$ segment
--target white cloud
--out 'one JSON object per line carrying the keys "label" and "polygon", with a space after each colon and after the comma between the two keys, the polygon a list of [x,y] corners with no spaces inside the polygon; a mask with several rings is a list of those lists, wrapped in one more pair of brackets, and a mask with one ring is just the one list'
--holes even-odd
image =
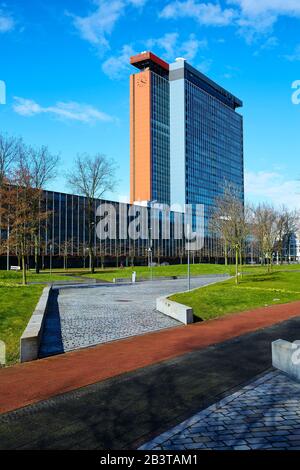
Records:
{"label": "white cloud", "polygon": [[44,107],[32,100],[19,97],[14,97],[15,101],[13,108],[17,114],[28,117],[43,114],[47,114],[52,115],[62,120],[66,120],[77,121],[85,123],[91,123],[97,121],[111,121],[114,119],[107,114],[90,105],[73,102],[57,102],[54,106]]}
{"label": "white cloud", "polygon": [[230,8],[222,9],[219,4],[209,2],[207,3],[200,2],[196,0],[182,0],[184,1],[175,0],[164,7],[160,15],[162,18],[171,18],[190,17],[196,19],[199,23],[204,25],[223,26],[231,24],[236,14],[235,10]]}
{"label": "white cloud", "polygon": [[73,18],[73,24],[79,33],[82,39],[87,41],[98,49],[98,50],[109,49],[109,42],[108,37],[112,32],[118,20],[124,13],[128,6],[132,6],[138,8],[142,7],[147,0],[94,0],[95,9],[86,16],[78,16],[68,12],[67,14]]}
{"label": "white cloud", "polygon": [[194,34],[190,34],[188,38],[181,43],[179,39],[179,35],[176,31],[171,33],[167,33],[163,36],[159,38],[153,39],[149,39],[146,43],[146,47],[150,49],[157,47],[163,51],[164,57],[167,60],[174,61],[176,57],[181,56],[190,61],[194,59],[200,49],[206,48],[208,44],[206,39],[201,40],[197,39]]}
{"label": "white cloud", "polygon": [[240,34],[244,36],[248,42],[252,42],[258,35],[271,33],[275,24],[280,16],[300,17],[300,4],[299,0],[261,0],[257,1],[249,0],[227,0],[227,4],[232,5],[237,5],[240,9],[240,17],[237,22]]}
{"label": "white cloud", "polygon": [[144,4],[148,1],[146,0],[129,0],[129,4],[130,2],[133,6],[137,7],[141,7],[145,5]]}
{"label": "white cloud", "polygon": [[150,49],[157,47],[163,51],[165,59],[170,60],[175,59],[176,55],[176,52],[175,52],[179,35],[176,31],[172,33],[167,33],[163,36],[159,38],[153,38],[149,39],[146,43],[146,47]]}
{"label": "white cloud", "polygon": [[289,55],[286,55],[284,56],[288,61],[293,62],[300,61],[300,44],[298,45],[297,45],[293,53]]}
{"label": "white cloud", "polygon": [[11,15],[10,15],[6,13],[1,9],[0,10],[0,33],[3,33],[8,32],[14,29],[15,25],[15,22]]}
{"label": "white cloud", "polygon": [[186,60],[193,60],[196,56],[200,48],[202,49],[207,47],[208,43],[207,44],[207,40],[198,40],[193,33],[189,37],[189,39],[181,44],[180,52],[181,53],[179,54],[184,56]]}
{"label": "white cloud", "polygon": [[135,54],[135,52],[131,45],[124,45],[121,50],[119,55],[112,56],[103,62],[102,67],[103,72],[111,79],[121,79],[125,71],[126,73],[130,66],[129,61],[130,56]]}
{"label": "white cloud", "polygon": [[201,72],[205,74],[207,74],[211,68],[213,61],[212,59],[208,59],[202,58],[202,61],[198,64],[196,68]]}
{"label": "white cloud", "polygon": [[252,16],[256,17],[257,16],[271,13],[277,15],[285,15],[300,16],[300,5],[299,0],[227,0],[227,4],[240,6],[243,14],[250,17]]}
{"label": "white cloud", "polygon": [[[186,40],[182,42],[179,41],[179,35],[176,31],[175,33],[167,33],[162,37],[154,39],[150,39],[142,46],[150,49],[157,48],[161,50],[163,57],[167,60],[174,61],[176,57],[181,56],[185,57],[188,60],[192,60],[197,54],[199,49],[207,47],[207,40],[198,40],[194,34],[190,34]],[[102,67],[103,72],[111,79],[121,79],[125,73],[127,73],[130,67],[129,58],[136,53],[135,49],[129,44],[124,45],[119,53],[110,57],[103,62]]]}
{"label": "white cloud", "polygon": [[261,171],[259,172],[246,172],[245,177],[245,192],[247,198],[255,202],[261,202],[265,201],[273,204],[277,206],[284,204],[291,208],[300,208],[300,185],[299,181],[287,178],[282,174],[275,171],[266,172]]}
{"label": "white cloud", "polygon": [[243,36],[249,44],[258,37],[262,35],[271,34],[274,26],[280,16],[287,16],[300,18],[300,0],[226,0],[226,7],[222,8],[219,2],[205,2],[198,0],[173,0],[164,7],[159,17],[176,19],[183,17],[196,19],[201,25],[214,26],[223,26],[234,25],[238,30],[239,34]]}

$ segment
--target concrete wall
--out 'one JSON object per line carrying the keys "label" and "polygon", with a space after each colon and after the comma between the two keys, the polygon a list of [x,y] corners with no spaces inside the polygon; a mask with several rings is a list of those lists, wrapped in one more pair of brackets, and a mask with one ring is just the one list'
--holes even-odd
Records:
{"label": "concrete wall", "polygon": [[272,366],[284,372],[289,376],[294,379],[300,381],[300,345],[295,343],[291,343],[280,339],[273,342],[272,345]]}
{"label": "concrete wall", "polygon": [[51,290],[51,287],[45,287],[34,312],[31,317],[20,339],[20,361],[25,362],[37,359],[38,357],[39,348],[42,335],[45,317],[47,312],[48,302]]}
{"label": "concrete wall", "polygon": [[156,300],[156,309],[162,313],[171,317],[181,322],[181,323],[188,324],[193,323],[193,311],[191,307],[169,300],[167,297],[161,297]]}

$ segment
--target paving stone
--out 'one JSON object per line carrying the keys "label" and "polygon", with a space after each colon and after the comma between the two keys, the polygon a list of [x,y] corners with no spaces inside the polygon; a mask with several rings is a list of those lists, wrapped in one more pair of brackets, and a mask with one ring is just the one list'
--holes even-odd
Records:
{"label": "paving stone", "polygon": [[273,430],[271,434],[275,436],[286,436],[290,435],[290,431],[286,430],[275,430],[274,432]]}
{"label": "paving stone", "polygon": [[300,436],[295,434],[292,434],[290,435],[286,438],[290,441],[295,441],[300,440]]}
{"label": "paving stone", "polygon": [[287,436],[279,436],[273,435],[269,437],[266,437],[266,440],[269,442],[287,442],[287,439],[289,439],[289,436],[285,437]]}
{"label": "paving stone", "polygon": [[202,443],[196,443],[192,444],[188,444],[183,447],[186,449],[202,449],[207,448],[206,444]]}
{"label": "paving stone", "polygon": [[272,447],[277,449],[278,450],[283,450],[287,449],[287,446],[283,445],[283,443],[272,443]]}
{"label": "paving stone", "polygon": [[266,444],[254,444],[250,445],[252,451],[253,450],[271,450],[272,448],[271,444],[267,443],[268,444],[264,443]]}
{"label": "paving stone", "polygon": [[212,439],[210,437],[204,436],[198,436],[194,438],[193,441],[197,443],[208,443],[208,444],[212,442]]}
{"label": "paving stone", "polygon": [[240,446],[236,446],[235,445],[234,450],[250,450],[250,447],[246,445],[242,445]]}
{"label": "paving stone", "polygon": [[[253,449],[268,449],[272,450],[289,449],[300,449],[300,402],[300,385],[278,371],[274,371],[243,388],[239,392],[234,394],[211,407],[209,414],[206,409],[197,414],[198,422],[188,428],[189,435],[200,444],[210,449],[235,449],[240,450]],[[183,441],[177,438],[177,450],[184,448]],[[198,426],[200,421],[203,426]],[[182,429],[183,435],[187,436]]]}
{"label": "paving stone", "polygon": [[[177,280],[170,280],[146,282],[126,285],[97,285],[93,287],[59,288],[54,288],[50,301],[40,348],[40,357],[45,357],[55,353],[64,352],[141,334],[181,325],[174,319],[157,311],[155,298],[176,292],[186,290],[186,279]],[[191,278],[192,288],[199,287],[220,280],[220,277],[208,277]]]}
{"label": "paving stone", "polygon": [[225,440],[223,441],[226,446],[230,446],[233,447],[239,445],[247,445],[247,442],[245,440],[241,439],[231,439],[229,440]]}

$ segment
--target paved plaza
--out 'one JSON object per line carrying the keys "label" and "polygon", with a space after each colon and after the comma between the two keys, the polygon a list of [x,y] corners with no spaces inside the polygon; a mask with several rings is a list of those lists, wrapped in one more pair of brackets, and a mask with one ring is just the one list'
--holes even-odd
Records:
{"label": "paved plaza", "polygon": [[[187,290],[187,279],[165,280],[166,279],[132,284],[113,284],[97,285],[89,287],[54,287],[48,310],[40,352],[41,357],[108,342],[131,336],[139,335],[163,329],[181,325],[181,323],[161,313],[156,310],[156,298],[164,295]],[[227,278],[223,276],[204,276],[191,279],[191,288],[197,288]]]}
{"label": "paved plaza", "polygon": [[171,450],[203,449],[220,450],[252,450],[257,449],[300,450],[300,384],[290,379],[285,375],[277,371],[273,371],[226,398],[202,411],[141,447],[142,449]]}

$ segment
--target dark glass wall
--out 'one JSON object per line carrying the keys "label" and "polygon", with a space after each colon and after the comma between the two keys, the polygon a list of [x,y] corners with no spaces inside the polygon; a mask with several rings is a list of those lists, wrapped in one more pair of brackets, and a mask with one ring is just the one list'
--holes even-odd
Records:
{"label": "dark glass wall", "polygon": [[170,133],[169,102],[169,80],[154,73],[151,73],[151,130],[152,168],[152,199],[164,204],[170,204],[170,142],[169,137]]}

